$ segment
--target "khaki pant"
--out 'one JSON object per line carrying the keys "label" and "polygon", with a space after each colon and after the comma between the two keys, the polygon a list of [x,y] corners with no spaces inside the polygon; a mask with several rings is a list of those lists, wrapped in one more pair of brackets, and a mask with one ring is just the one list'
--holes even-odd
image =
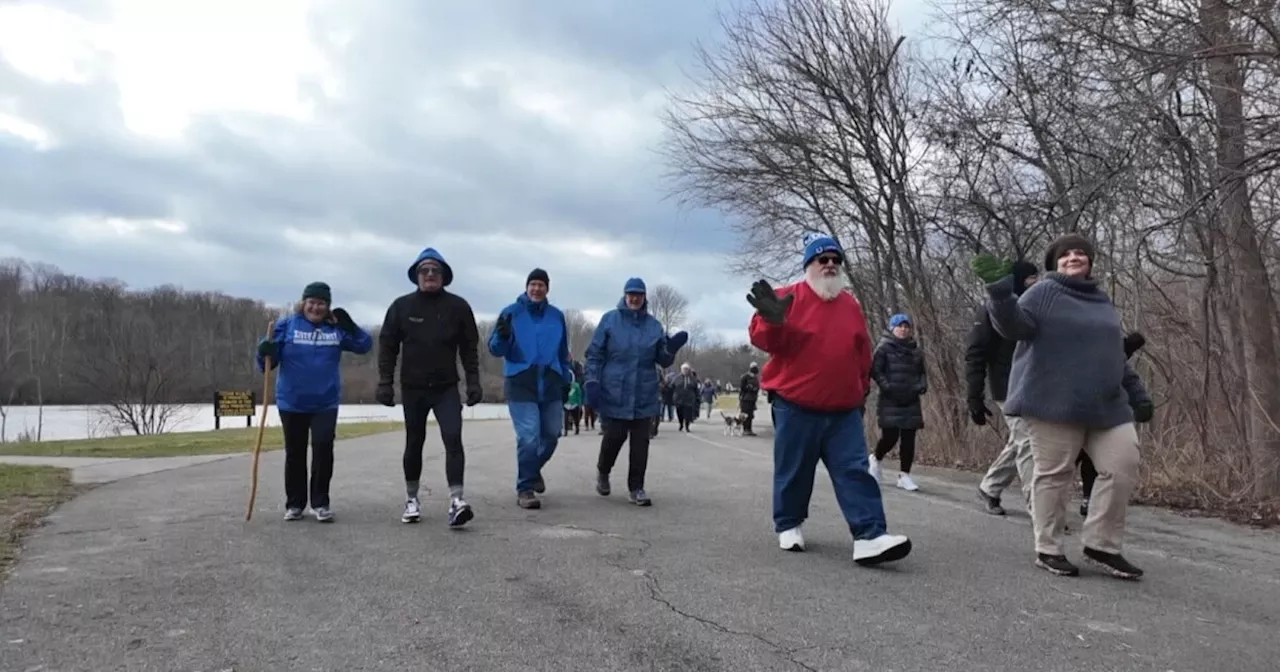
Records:
{"label": "khaki pant", "polygon": [[[1022,418],[1013,416],[1003,416],[1008,430],[1008,437],[1004,447],[990,466],[979,486],[982,491],[992,497],[999,499],[1005,489],[1009,487],[1016,476],[1020,482],[1022,493],[1030,511],[1030,504],[1033,476],[1031,441],[1025,422]],[[1004,406],[1003,402],[996,402],[1002,413]]]}
{"label": "khaki pant", "polygon": [[1094,430],[1072,425],[1023,418],[1031,438],[1034,467],[1032,513],[1036,553],[1063,556],[1061,541],[1066,520],[1067,503],[1073,490],[1076,458],[1082,450],[1091,458],[1098,472],[1082,534],[1084,547],[1107,553],[1119,553],[1122,547],[1128,502],[1138,479],[1140,456],[1135,425],[1128,423],[1104,430]]}

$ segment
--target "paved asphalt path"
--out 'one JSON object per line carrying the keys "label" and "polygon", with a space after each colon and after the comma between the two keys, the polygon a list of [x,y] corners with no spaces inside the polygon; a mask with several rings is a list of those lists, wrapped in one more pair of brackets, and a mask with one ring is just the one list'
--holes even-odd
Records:
{"label": "paved asphalt path", "polygon": [[1133,512],[1127,554],[1149,573],[1142,582],[1126,583],[1088,570],[1078,578],[1056,578],[1032,566],[1028,519],[1019,511],[998,519],[978,510],[973,475],[920,469],[918,494],[884,487],[891,528],[912,536],[916,551],[900,564],[870,570],[851,563],[850,541],[822,470],[806,531],[810,549],[801,555],[778,550],[770,522],[771,439],[726,437],[705,420],[688,437],[665,425],[653,448],[648,483],[654,507],[637,509],[620,496],[622,469],[615,471],[615,494],[603,499],[591,490],[598,436],[568,437],[548,467],[545,509],[527,512],[515,506],[511,431],[505,422],[472,422],[466,426],[468,495],[478,517],[462,532],[445,528],[443,467],[438,436],[429,437],[424,523],[403,526],[399,434],[366,437],[341,444],[333,490],[337,523],[282,522],[282,452],[264,454],[258,509],[252,522],[244,522],[250,460],[244,456],[105,484],[59,509],[30,542],[0,595],[0,670],[12,671],[251,672],[402,670],[581,670],[788,671],[792,670],[1273,672],[1280,668],[1280,535],[1144,509]]}

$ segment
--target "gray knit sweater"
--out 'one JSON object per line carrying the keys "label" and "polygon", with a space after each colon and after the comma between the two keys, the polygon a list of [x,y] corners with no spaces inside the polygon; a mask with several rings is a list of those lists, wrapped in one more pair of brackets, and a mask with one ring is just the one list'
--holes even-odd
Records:
{"label": "gray knit sweater", "polygon": [[1138,375],[1125,359],[1121,320],[1108,295],[1094,281],[1068,278],[1052,271],[1018,297],[1014,295],[1012,275],[988,285],[990,317],[995,330],[1016,343],[1004,412],[1009,415],[1076,425],[1094,429],[1106,429],[1134,421],[1132,404],[1151,400]]}

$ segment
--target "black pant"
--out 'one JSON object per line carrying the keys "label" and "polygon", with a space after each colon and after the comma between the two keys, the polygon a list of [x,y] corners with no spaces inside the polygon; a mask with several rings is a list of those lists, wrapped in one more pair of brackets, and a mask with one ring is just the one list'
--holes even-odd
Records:
{"label": "black pant", "polygon": [[438,424],[445,452],[445,468],[448,486],[453,487],[462,487],[465,467],[465,457],[462,439],[462,407],[461,396],[456,384],[444,388],[432,389],[401,389],[401,395],[405,424],[405,447],[403,457],[403,469],[405,482],[416,482],[420,480],[423,464],[423,450],[426,439],[428,414],[433,413]]}
{"label": "black pant", "polygon": [[1094,464],[1085,452],[1081,451],[1080,455],[1077,461],[1080,466],[1080,470],[1082,482],[1082,494],[1085,499],[1090,499],[1095,481],[1098,475]]}
{"label": "black pant", "polygon": [[574,409],[566,409],[564,413],[564,435],[568,436],[569,430],[573,430],[575,434],[579,434],[582,417],[583,409],[579,407]]}
{"label": "black pant", "polygon": [[652,424],[652,418],[641,418],[630,420],[611,418],[604,425],[604,435],[602,439],[597,466],[598,472],[606,475],[610,473],[617,460],[624,442],[629,441],[629,465],[627,483],[629,491],[641,490],[644,486]]}
{"label": "black pant", "polygon": [[677,418],[679,423],[679,429],[687,429],[695,413],[695,407],[681,404],[676,407]]}
{"label": "black pant", "polygon": [[882,435],[877,444],[874,453],[876,459],[880,460],[892,450],[896,442],[899,444],[900,467],[901,472],[909,474],[914,461],[916,430],[912,429],[882,428]]}
{"label": "black pant", "polygon": [[[330,506],[329,488],[334,466],[334,444],[338,411],[334,409],[317,413],[301,413],[278,410],[284,437],[285,460],[284,471],[286,498],[286,508],[305,509],[309,500],[312,508]],[[308,487],[307,453],[310,440],[312,456],[310,482]]]}

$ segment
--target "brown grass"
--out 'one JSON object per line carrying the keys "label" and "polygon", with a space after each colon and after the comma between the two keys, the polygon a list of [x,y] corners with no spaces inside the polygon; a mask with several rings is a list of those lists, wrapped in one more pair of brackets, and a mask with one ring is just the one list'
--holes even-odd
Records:
{"label": "brown grass", "polygon": [[24,534],[38,525],[53,508],[77,494],[81,490],[72,484],[68,470],[42,466],[23,466],[0,464],[0,576],[4,575],[15,560],[18,547]]}

